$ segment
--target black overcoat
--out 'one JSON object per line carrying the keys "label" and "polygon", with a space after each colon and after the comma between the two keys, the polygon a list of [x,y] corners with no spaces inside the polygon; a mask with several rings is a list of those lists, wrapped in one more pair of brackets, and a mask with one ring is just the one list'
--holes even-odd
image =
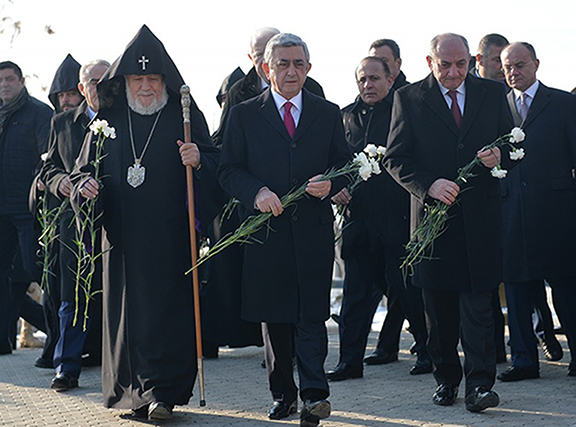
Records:
{"label": "black overcoat", "polygon": [[[302,114],[293,139],[288,134],[269,89],[261,95],[233,108],[225,134],[221,162],[218,172],[220,183],[227,192],[240,200],[249,213],[254,212],[254,198],[264,185],[281,197],[313,176],[324,173],[332,167],[341,168],[350,157],[345,139],[340,111],[337,106],[303,90]],[[298,321],[321,322],[329,317],[331,279],[334,253],[333,214],[329,196],[322,200],[306,197],[278,217],[270,219],[270,229],[263,229],[254,236],[264,243],[245,244],[242,307],[242,315],[247,321],[293,323]],[[345,185],[344,178],[332,181],[332,195]]]}
{"label": "black overcoat", "polygon": [[[365,253],[384,249],[387,257],[399,259],[403,254],[403,246],[408,240],[409,230],[410,195],[390,175],[384,168],[381,173],[372,177],[358,186],[354,193],[348,208],[350,214],[343,232],[342,251],[343,259]],[[382,101],[369,108],[358,96],[357,101],[342,110],[343,121],[347,140],[351,153],[359,153],[369,144],[385,147],[389,131],[394,92],[392,90]]]}
{"label": "black overcoat", "polygon": [[[413,231],[423,217],[425,201],[432,202],[427,197],[427,192],[432,183],[440,178],[455,180],[458,170],[473,159],[477,151],[501,135],[509,133],[512,127],[512,119],[506,102],[503,84],[477,78],[468,74],[466,78],[466,99],[460,131],[443,97],[436,79],[431,73],[426,79],[398,90],[395,97],[385,165],[398,182],[411,193],[411,227]],[[423,261],[415,267],[414,285],[426,288],[460,291],[486,291],[497,287],[502,279],[501,207],[499,201],[499,184],[486,167],[477,166],[475,170],[477,176],[471,179],[460,194],[458,203],[450,208],[446,231],[434,242],[433,259]],[[512,167],[506,153],[502,155],[504,168]]]}
{"label": "black overcoat", "polygon": [[506,282],[519,282],[549,278],[562,278],[576,276],[575,250],[576,234],[576,182],[574,175],[576,164],[576,97],[566,92],[550,88],[540,84],[524,122],[517,115],[513,92],[508,93],[508,100],[516,123],[524,129],[526,136],[524,143],[526,157],[502,180],[504,223],[504,277]]}

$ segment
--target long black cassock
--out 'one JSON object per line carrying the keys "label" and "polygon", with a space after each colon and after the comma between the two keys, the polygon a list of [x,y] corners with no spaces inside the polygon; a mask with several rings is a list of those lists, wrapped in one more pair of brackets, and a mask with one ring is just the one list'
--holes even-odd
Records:
{"label": "long black cassock", "polygon": [[[102,184],[100,201],[103,212],[103,248],[113,247],[104,257],[103,297],[104,317],[102,386],[105,407],[139,409],[155,400],[180,406],[189,402],[196,375],[196,363],[192,283],[192,276],[184,274],[191,266],[185,168],[182,164],[176,140],[183,140],[182,116],[179,98],[165,73],[169,96],[168,103],[161,112],[157,125],[142,161],[147,173],[144,182],[135,189],[127,181],[127,170],[134,162],[129,133],[128,110],[131,115],[135,149],[138,156],[142,153],[157,114],[144,116],[129,110],[126,104],[124,79],[120,73],[131,73],[115,63],[103,80],[110,79],[111,85],[104,85],[101,97],[109,105],[110,96],[114,101],[111,106],[101,108],[98,117],[116,129],[117,138],[105,141],[105,158],[102,164]],[[192,101],[191,116],[193,141],[198,144],[201,154],[201,170],[195,171],[196,211],[200,223],[207,224],[217,212],[211,202],[216,187],[215,174],[219,152],[212,144],[203,115]],[[78,162],[80,172],[89,172],[92,168],[89,162],[94,147],[87,139]],[[150,49],[155,40],[144,26],[146,56],[153,64],[155,55]],[[81,173],[76,179],[79,189],[85,175]]]}

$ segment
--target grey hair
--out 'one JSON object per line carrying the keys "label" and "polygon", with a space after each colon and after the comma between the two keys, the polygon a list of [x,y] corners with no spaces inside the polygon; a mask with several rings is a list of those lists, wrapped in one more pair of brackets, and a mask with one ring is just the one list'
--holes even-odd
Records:
{"label": "grey hair", "polygon": [[467,53],[470,54],[469,44],[465,37],[454,33],[444,33],[436,36],[431,40],[430,45],[430,50],[429,52],[430,56],[436,58],[437,56],[438,47],[441,42],[446,40],[457,39],[461,40],[464,44],[467,50]]}
{"label": "grey hair", "polygon": [[108,67],[110,67],[110,63],[108,61],[100,59],[96,59],[89,62],[85,64],[80,68],[79,75],[79,81],[84,85],[88,84],[90,70],[95,66],[102,65]]}
{"label": "grey hair", "polygon": [[299,37],[293,34],[289,33],[279,33],[270,39],[267,44],[264,56],[264,62],[268,64],[271,63],[274,50],[278,47],[283,47],[302,46],[305,54],[306,60],[309,64],[310,58],[309,51],[305,42]]}
{"label": "grey hair", "polygon": [[272,27],[263,27],[256,30],[252,35],[250,39],[250,48],[253,53],[255,46],[260,39],[265,38],[269,39],[273,36],[280,33],[279,29]]}

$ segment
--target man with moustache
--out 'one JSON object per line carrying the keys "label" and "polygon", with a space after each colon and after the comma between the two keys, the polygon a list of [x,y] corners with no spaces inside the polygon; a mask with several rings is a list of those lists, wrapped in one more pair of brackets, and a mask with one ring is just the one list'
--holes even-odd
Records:
{"label": "man with moustache", "polygon": [[[77,259],[74,251],[76,235],[74,224],[74,213],[69,206],[61,214],[59,221],[59,248],[58,259],[60,275],[59,280],[59,289],[60,301],[58,309],[59,323],[59,336],[54,353],[54,366],[56,375],[51,382],[51,388],[61,392],[77,387],[82,364],[86,364],[89,357],[92,364],[99,364],[101,357],[101,299],[98,294],[90,303],[88,329],[83,329],[83,315],[79,316],[78,324],[73,325],[76,308],[80,314],[85,312],[85,296],[81,288],[76,300],[76,281]],[[72,187],[70,176],[90,123],[97,114],[99,107],[96,87],[97,83],[111,65],[105,60],[96,60],[86,64],[79,69],[79,81],[77,88],[84,100],[77,108],[69,109],[53,118],[51,126],[51,135],[47,157],[40,176],[51,194],[63,204],[71,196]],[[100,275],[96,273],[96,281],[100,282]],[[86,356],[83,361],[83,352]]]}
{"label": "man with moustache", "polygon": [[[388,330],[389,335],[382,338],[383,342],[391,341],[388,357],[397,359],[400,336],[405,312],[410,322],[411,330],[416,337],[420,364],[412,369],[411,374],[418,374],[432,371],[432,363],[425,349],[427,334],[422,305],[416,316],[409,291],[421,292],[412,286],[406,289],[400,268],[404,247],[409,238],[409,220],[410,198],[408,193],[392,179],[388,173],[384,172],[361,184],[353,195],[345,188],[331,198],[335,203],[347,206],[342,241],[342,256],[346,264],[346,274],[344,282],[344,295],[339,319],[340,345],[340,358],[337,367],[326,375],[331,382],[363,377],[362,361],[373,316],[383,293],[387,295],[390,307],[393,303],[400,308],[400,320],[395,331]],[[388,136],[393,96],[392,85],[394,81],[387,63],[379,57],[373,56],[363,59],[355,70],[359,94],[355,102],[342,110],[345,130],[350,151],[354,153],[362,152],[368,144],[384,147]]]}
{"label": "man with moustache", "polygon": [[[232,108],[224,138],[222,158],[218,173],[223,189],[242,203],[245,217],[257,211],[273,213],[269,226],[253,235],[261,244],[245,245],[242,288],[242,317],[249,321],[262,323],[269,384],[274,403],[268,414],[270,419],[284,419],[297,411],[298,388],[293,379],[292,355],[294,349],[300,384],[300,396],[304,403],[300,416],[300,426],[313,427],[330,414],[329,389],[323,367],[327,352],[327,333],[325,323],[329,316],[334,247],[333,216],[330,198],[345,185],[346,179],[320,180],[326,170],[343,167],[349,158],[339,108],[302,88],[310,67],[308,47],[300,38],[292,34],[280,33],[270,39],[266,46],[263,67],[271,86],[259,96]],[[304,184],[308,196],[298,201],[295,206],[284,209],[279,197]]]}
{"label": "man with moustache", "polygon": [[508,101],[516,125],[522,128],[526,135],[524,142],[527,157],[503,180],[504,245],[504,276],[509,318],[510,340],[512,355],[512,366],[497,377],[502,381],[516,381],[539,377],[538,354],[531,323],[534,292],[540,293],[545,279],[552,287],[554,306],[567,337],[571,355],[568,376],[576,376],[576,313],[573,306],[576,299],[576,270],[573,247],[576,236],[576,182],[574,175],[576,164],[576,99],[569,93],[545,86],[536,77],[540,62],[532,45],[523,41],[509,44],[502,52],[501,57],[507,83],[512,89],[508,94]]}
{"label": "man with moustache", "polygon": [[[431,73],[427,78],[398,90],[395,96],[385,165],[394,178],[411,193],[412,229],[423,219],[425,204],[437,201],[452,205],[444,232],[434,241],[432,256],[424,258],[414,266],[413,284],[422,288],[429,331],[428,350],[435,366],[434,375],[438,386],[433,396],[433,403],[445,406],[454,404],[463,375],[457,348],[460,339],[465,355],[464,371],[466,410],[477,412],[499,405],[499,397],[492,389],[496,373],[496,357],[493,336],[492,292],[502,281],[501,224],[498,181],[491,176],[490,170],[501,162],[505,168],[512,162],[498,150],[481,150],[501,135],[509,133],[512,125],[503,85],[468,74],[470,55],[467,40],[458,34],[447,33],[433,37],[427,59]],[[475,168],[476,176],[468,180],[471,190],[463,191],[454,181],[459,169],[472,160],[477,154],[483,164]]]}
{"label": "man with moustache", "polygon": [[51,85],[48,96],[57,113],[63,112],[76,107],[83,101],[83,96],[78,89],[79,77],[79,73],[81,66],[69,53],[57,70]]}
{"label": "man with moustache", "polygon": [[[194,183],[198,202],[196,228],[200,229],[211,221],[215,213],[211,198],[216,188],[215,172],[218,161],[218,151],[212,144],[204,117],[192,100],[190,115],[193,143],[183,143],[184,135],[179,91],[183,83],[181,75],[161,42],[147,27],[143,26],[121,56],[116,60],[98,83],[99,119],[105,119],[116,131],[116,138],[105,141],[100,183],[93,178],[92,136],[84,141],[73,180],[75,185],[71,198],[77,193],[84,198],[93,198],[100,194],[99,201],[102,211],[104,265],[103,284],[104,330],[103,339],[102,388],[105,406],[133,410],[135,416],[156,420],[171,419],[174,406],[188,404],[196,377],[197,363],[195,347],[192,278],[184,273],[191,267],[188,214],[186,204],[186,165],[194,168]],[[177,329],[173,325],[187,325]]]}

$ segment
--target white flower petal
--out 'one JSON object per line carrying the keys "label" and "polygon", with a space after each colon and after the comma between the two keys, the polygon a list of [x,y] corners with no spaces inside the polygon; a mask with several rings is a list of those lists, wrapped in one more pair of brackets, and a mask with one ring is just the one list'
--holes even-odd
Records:
{"label": "white flower petal", "polygon": [[525,152],[523,148],[518,148],[520,149],[515,149],[510,152],[510,159],[514,161],[517,161],[523,159],[525,155]]}
{"label": "white flower petal", "polygon": [[522,142],[525,138],[525,134],[521,128],[517,127],[516,127],[511,130],[510,134],[511,134],[510,142],[513,143],[517,143]]}

